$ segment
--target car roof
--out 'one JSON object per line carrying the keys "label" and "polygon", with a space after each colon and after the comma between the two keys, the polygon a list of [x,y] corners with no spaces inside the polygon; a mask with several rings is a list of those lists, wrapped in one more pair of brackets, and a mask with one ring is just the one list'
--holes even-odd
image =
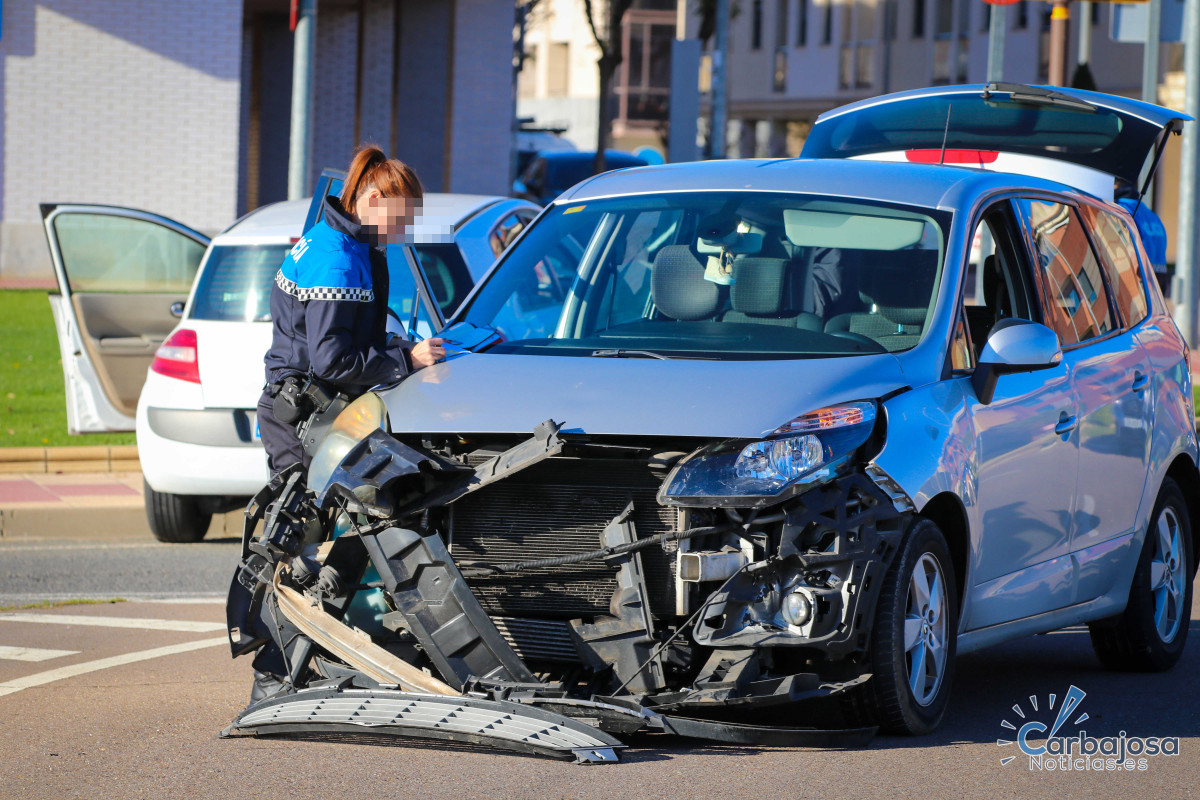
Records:
{"label": "car roof", "polygon": [[736,191],[760,191],[818,194],[954,210],[963,206],[979,194],[1007,188],[1023,188],[1067,194],[1080,194],[1072,187],[1049,180],[988,171],[956,165],[937,165],[859,160],[810,159],[733,159],[630,168],[601,174],[581,183],[558,198],[556,204],[572,203],[613,196],[670,192]]}
{"label": "car roof", "polygon": [[[265,244],[288,243],[300,236],[312,198],[302,200],[277,202],[263,206],[244,216],[214,238],[213,243],[218,245],[235,244]],[[422,218],[424,224],[418,222],[418,228],[452,229],[484,208],[506,199],[498,196],[445,193],[425,193]]]}

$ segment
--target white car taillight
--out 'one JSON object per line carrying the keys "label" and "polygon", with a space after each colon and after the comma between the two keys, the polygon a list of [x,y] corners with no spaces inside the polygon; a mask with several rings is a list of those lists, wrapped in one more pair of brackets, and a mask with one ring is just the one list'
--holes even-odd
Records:
{"label": "white car taillight", "polygon": [[170,377],[200,384],[197,351],[197,337],[195,331],[188,329],[179,329],[157,349],[151,368],[155,372]]}

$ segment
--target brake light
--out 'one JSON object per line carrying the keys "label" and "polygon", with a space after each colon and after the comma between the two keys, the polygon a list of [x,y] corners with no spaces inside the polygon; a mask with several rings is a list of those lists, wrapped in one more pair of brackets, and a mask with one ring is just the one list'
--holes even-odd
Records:
{"label": "brake light", "polygon": [[179,329],[173,334],[157,349],[151,368],[154,372],[170,377],[195,383],[200,383],[197,352],[197,337],[195,331],[188,329]]}
{"label": "brake light", "polygon": [[906,157],[909,162],[931,164],[952,164],[981,165],[997,162],[999,152],[968,149],[948,149],[944,151],[940,149],[915,149],[906,151]]}

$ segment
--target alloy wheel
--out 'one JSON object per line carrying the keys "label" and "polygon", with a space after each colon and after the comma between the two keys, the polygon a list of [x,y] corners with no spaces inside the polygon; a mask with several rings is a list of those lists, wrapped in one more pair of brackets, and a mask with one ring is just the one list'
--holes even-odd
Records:
{"label": "alloy wheel", "polygon": [[944,574],[941,565],[933,555],[927,552],[918,559],[909,580],[907,603],[904,624],[904,649],[910,689],[915,700],[920,706],[928,706],[938,694],[946,668],[947,618]]}
{"label": "alloy wheel", "polygon": [[1165,643],[1170,643],[1178,633],[1182,616],[1181,609],[1185,593],[1186,568],[1179,520],[1173,508],[1168,505],[1163,508],[1154,531],[1155,549],[1150,564],[1150,587],[1154,602],[1154,623],[1159,637]]}

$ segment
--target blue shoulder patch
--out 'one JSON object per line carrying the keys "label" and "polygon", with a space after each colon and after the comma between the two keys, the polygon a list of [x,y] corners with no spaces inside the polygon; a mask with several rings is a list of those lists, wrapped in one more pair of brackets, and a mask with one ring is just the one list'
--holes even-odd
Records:
{"label": "blue shoulder patch", "polygon": [[313,300],[343,300],[370,302],[374,300],[369,255],[369,246],[333,229],[322,221],[314,226],[295,245],[284,260],[276,279],[276,284],[284,291],[302,301]]}

